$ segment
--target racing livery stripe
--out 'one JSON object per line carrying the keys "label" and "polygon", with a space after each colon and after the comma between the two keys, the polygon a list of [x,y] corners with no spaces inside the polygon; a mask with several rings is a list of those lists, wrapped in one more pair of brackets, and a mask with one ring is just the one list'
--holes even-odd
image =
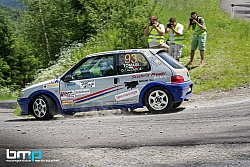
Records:
{"label": "racing livery stripe", "polygon": [[91,98],[93,99],[88,99],[78,103],[79,102],[75,103],[77,106],[83,106],[89,104],[90,104],[94,101],[99,101],[109,97],[113,96],[117,94],[116,92],[111,92],[107,95],[96,97]]}
{"label": "racing livery stripe", "polygon": [[[119,90],[120,89],[116,89],[103,93],[92,96],[81,100],[75,101],[75,103],[78,103],[93,99],[99,97],[103,96],[103,95],[111,93]],[[124,88],[119,88],[122,89]]]}
{"label": "racing livery stripe", "polygon": [[118,87],[123,85],[119,85],[117,86],[115,86],[101,90],[97,92],[95,92],[91,94],[78,98],[73,101],[77,102],[76,101],[82,102],[80,101],[84,99],[89,99],[94,96],[95,97],[97,97],[98,94],[103,94],[101,95],[105,94],[107,94],[103,92],[107,91],[111,92],[108,90],[114,89],[115,89],[116,90],[112,90],[115,91],[120,89],[116,89],[114,88],[118,88]]}
{"label": "racing livery stripe", "polygon": [[[117,91],[125,88],[121,88],[114,90],[114,91],[110,91],[96,96],[89,98],[76,102],[75,103],[80,106],[84,105],[89,104],[96,100],[98,101],[99,100],[103,100],[101,99],[107,98],[113,95],[115,95],[118,93],[114,92],[115,91]],[[127,92],[127,90],[124,90],[119,93],[122,93]],[[110,95],[107,95],[108,94]]]}

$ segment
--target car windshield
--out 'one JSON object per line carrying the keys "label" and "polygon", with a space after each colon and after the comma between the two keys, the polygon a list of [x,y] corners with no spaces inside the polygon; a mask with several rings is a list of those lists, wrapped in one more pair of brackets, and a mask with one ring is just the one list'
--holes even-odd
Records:
{"label": "car windshield", "polygon": [[165,52],[161,52],[157,53],[160,57],[166,61],[166,62],[174,68],[176,69],[180,69],[184,68],[181,64],[174,59]]}

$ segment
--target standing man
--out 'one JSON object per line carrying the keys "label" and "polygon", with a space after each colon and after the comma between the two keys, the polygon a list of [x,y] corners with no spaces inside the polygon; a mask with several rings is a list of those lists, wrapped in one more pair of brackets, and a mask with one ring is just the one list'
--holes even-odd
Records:
{"label": "standing man", "polygon": [[195,51],[197,48],[198,47],[200,51],[201,61],[200,65],[201,67],[205,65],[204,60],[204,54],[206,43],[206,39],[207,33],[205,23],[203,18],[198,16],[196,12],[192,12],[191,15],[190,19],[189,17],[188,31],[190,28],[191,27],[194,32],[191,47],[190,60],[187,65],[188,65],[192,64],[195,52]]}
{"label": "standing man", "polygon": [[150,49],[151,48],[164,48],[168,50],[169,46],[164,42],[164,38],[165,28],[163,24],[159,24],[157,21],[157,17],[155,16],[150,16],[149,19],[149,21],[145,30],[144,31],[144,35],[147,35],[148,37],[148,41]]}
{"label": "standing man", "polygon": [[170,41],[169,54],[178,61],[181,56],[183,45],[184,47],[184,37],[183,33],[184,27],[182,24],[178,23],[174,17],[172,17],[169,19],[169,23],[166,26],[166,27],[165,31],[168,32],[171,30],[172,30],[170,36]]}

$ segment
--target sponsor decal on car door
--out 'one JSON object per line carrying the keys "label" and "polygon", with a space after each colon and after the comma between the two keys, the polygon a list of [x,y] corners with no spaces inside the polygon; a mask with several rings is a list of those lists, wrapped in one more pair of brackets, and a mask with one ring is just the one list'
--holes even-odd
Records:
{"label": "sponsor decal on car door", "polygon": [[112,105],[116,103],[115,100],[115,96],[117,93],[118,88],[119,90],[119,85],[114,84],[114,80],[115,76],[110,76],[108,77],[98,78],[94,79],[95,82],[94,87],[89,88],[89,93],[85,95],[81,96],[77,96],[77,97],[74,101],[75,105],[79,107],[83,107],[100,106]]}

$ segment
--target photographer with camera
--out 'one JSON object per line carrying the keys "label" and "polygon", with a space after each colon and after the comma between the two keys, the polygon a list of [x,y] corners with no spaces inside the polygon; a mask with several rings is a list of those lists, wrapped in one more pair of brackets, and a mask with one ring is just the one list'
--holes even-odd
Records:
{"label": "photographer with camera", "polygon": [[147,35],[148,37],[148,41],[150,49],[151,48],[164,48],[168,50],[169,46],[164,42],[164,38],[165,28],[163,24],[159,24],[157,21],[157,17],[155,16],[150,16],[149,19],[149,21],[145,30],[144,31],[144,35]]}
{"label": "photographer with camera", "polygon": [[183,45],[184,47],[184,37],[183,33],[184,27],[182,24],[178,23],[174,17],[171,17],[169,20],[169,22],[166,26],[165,32],[169,32],[171,29],[170,40],[169,54],[178,61],[181,56]]}
{"label": "photographer with camera", "polygon": [[201,61],[200,65],[201,67],[205,65],[204,60],[204,54],[206,43],[206,38],[207,34],[206,27],[204,21],[204,20],[202,17],[198,16],[196,12],[192,12],[191,15],[190,19],[189,17],[188,31],[191,27],[194,32],[191,47],[190,60],[186,66],[190,65],[192,64],[195,53],[195,51],[197,48],[198,47],[200,51]]}

